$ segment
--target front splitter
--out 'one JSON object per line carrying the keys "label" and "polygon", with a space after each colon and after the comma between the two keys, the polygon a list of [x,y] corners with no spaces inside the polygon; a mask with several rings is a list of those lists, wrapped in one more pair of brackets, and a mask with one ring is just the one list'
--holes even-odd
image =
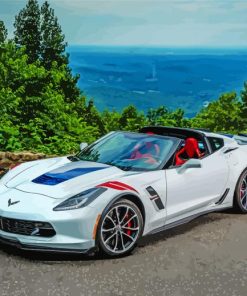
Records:
{"label": "front splitter", "polygon": [[30,251],[42,252],[49,253],[53,253],[76,254],[90,254],[96,251],[98,249],[95,247],[84,250],[74,249],[56,248],[46,247],[42,247],[35,245],[29,244],[25,244],[21,243],[18,239],[12,238],[7,238],[0,236],[0,243],[14,247],[21,250]]}

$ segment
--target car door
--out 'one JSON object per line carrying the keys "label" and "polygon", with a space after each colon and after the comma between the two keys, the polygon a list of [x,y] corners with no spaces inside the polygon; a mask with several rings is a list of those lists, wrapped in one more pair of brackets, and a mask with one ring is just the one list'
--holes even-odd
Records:
{"label": "car door", "polygon": [[207,209],[211,205],[215,204],[224,193],[228,178],[229,173],[229,169],[225,154],[223,152],[223,148],[217,151],[200,160],[201,167],[193,168],[182,170],[178,167],[171,168],[166,170],[167,192],[167,213],[166,224],[174,222],[177,220],[181,219]]}

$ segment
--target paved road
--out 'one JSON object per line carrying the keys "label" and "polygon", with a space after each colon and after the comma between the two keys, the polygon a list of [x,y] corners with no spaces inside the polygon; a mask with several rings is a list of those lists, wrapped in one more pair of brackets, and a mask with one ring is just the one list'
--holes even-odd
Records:
{"label": "paved road", "polygon": [[247,295],[247,216],[225,213],[215,213],[200,218],[186,225],[149,238],[142,241],[140,246],[134,254],[126,258],[110,260],[98,258],[87,258],[79,256],[59,257],[30,254],[20,252],[16,253],[13,249],[5,249],[0,245],[0,296],[24,295],[33,296],[84,295],[88,296],[93,295],[171,295],[179,296],[183,295],[196,296],[204,295],[221,296]]}

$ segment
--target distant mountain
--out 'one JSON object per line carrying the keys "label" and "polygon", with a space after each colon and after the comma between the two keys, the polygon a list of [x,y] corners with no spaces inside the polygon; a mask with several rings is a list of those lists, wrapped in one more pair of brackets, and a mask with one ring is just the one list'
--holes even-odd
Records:
{"label": "distant mountain", "polygon": [[120,110],[125,106],[129,104],[133,104],[144,111],[161,105],[165,105],[172,109],[180,107],[185,109],[187,116],[192,116],[200,109],[211,101],[217,98],[222,92],[231,91],[239,91],[242,87],[244,81],[247,80],[247,49],[209,49],[147,48],[125,47],[103,47],[81,46],[71,46],[67,49],[70,55],[70,64],[74,73],[79,73],[81,77],[79,81],[79,86],[84,93],[90,98],[94,98],[96,106],[101,110],[106,108]]}

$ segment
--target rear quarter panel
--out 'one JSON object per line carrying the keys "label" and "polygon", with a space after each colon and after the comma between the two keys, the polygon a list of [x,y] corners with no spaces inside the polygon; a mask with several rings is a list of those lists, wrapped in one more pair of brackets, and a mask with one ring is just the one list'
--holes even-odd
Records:
{"label": "rear quarter panel", "polygon": [[231,206],[233,202],[233,198],[238,180],[241,174],[247,167],[247,146],[243,145],[240,145],[237,149],[230,152],[226,154],[226,158],[228,162],[230,170],[229,181],[229,185],[230,191],[224,203],[229,203]]}

